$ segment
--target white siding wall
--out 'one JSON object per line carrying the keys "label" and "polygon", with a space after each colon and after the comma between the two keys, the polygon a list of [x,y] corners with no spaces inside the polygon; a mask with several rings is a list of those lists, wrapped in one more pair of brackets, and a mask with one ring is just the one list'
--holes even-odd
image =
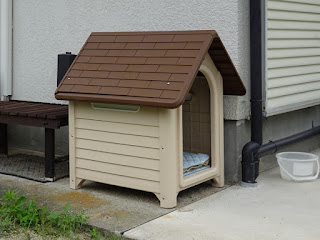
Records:
{"label": "white siding wall", "polygon": [[267,39],[267,55],[268,59],[267,64],[268,70],[267,75],[266,106],[267,116],[303,108],[318,104],[320,104],[320,0],[268,0],[267,23]]}
{"label": "white siding wall", "polygon": [[[54,93],[56,85],[57,54],[70,51],[76,54],[92,31],[149,31],[172,30],[192,30],[215,29],[219,34],[247,87],[249,83],[249,23],[249,0],[165,0],[84,0],[78,1],[58,0],[50,1],[28,0],[13,0],[13,99],[18,100],[49,102],[62,102],[54,100]],[[249,93],[244,97],[226,97],[225,118],[230,119],[243,119],[247,117],[249,110]]]}

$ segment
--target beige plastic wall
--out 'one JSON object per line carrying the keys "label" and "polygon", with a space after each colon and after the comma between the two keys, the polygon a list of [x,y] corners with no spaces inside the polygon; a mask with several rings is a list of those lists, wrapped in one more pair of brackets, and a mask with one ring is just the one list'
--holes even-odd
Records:
{"label": "beige plastic wall", "polygon": [[216,186],[220,187],[224,185],[223,164],[223,123],[222,80],[221,76],[215,67],[209,55],[207,55],[200,69],[208,81],[211,93],[210,97],[211,119],[211,150],[212,164],[211,168],[188,176],[183,178],[183,152],[182,107],[175,109],[162,109],[142,107],[138,112],[128,112],[93,108],[90,103],[76,102],[70,102],[69,107],[70,160],[70,187],[74,189],[79,188],[84,180],[89,180],[152,192],[159,198],[161,207],[170,208],[177,206],[177,194],[182,190],[213,178]]}
{"label": "beige plastic wall", "polygon": [[158,193],[160,192],[160,162],[159,139],[159,110],[155,108],[141,108],[138,113],[107,110],[93,109],[90,103],[70,102],[69,109],[70,125],[70,180],[71,188],[75,188],[79,187],[83,179],[116,185]]}

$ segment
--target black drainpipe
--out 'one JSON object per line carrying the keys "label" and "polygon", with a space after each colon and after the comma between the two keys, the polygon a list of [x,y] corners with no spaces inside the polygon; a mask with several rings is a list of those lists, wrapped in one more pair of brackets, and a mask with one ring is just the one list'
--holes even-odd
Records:
{"label": "black drainpipe", "polygon": [[303,132],[301,132],[291,136],[275,141],[271,141],[268,143],[264,145],[262,145],[258,152],[258,156],[261,157],[276,153],[278,150],[293,143],[304,140],[313,136],[320,134],[320,126],[312,128],[311,129]]}
{"label": "black drainpipe", "polygon": [[250,0],[250,47],[251,87],[251,141],[245,145],[242,151],[242,182],[246,184],[254,185],[259,174],[259,158],[268,155],[273,154],[283,147],[306,139],[315,135],[320,134],[320,126],[311,129],[285,138],[262,145],[262,122],[263,118],[262,93],[262,84],[264,76],[264,68],[265,64],[264,59],[264,55],[265,23],[265,0]]}

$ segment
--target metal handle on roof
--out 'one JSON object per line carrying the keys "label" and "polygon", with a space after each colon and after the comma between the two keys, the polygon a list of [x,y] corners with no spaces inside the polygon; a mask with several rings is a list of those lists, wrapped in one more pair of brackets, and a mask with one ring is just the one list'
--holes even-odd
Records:
{"label": "metal handle on roof", "polygon": [[138,112],[140,110],[140,106],[128,105],[113,104],[97,103],[91,103],[92,108],[98,110],[109,110],[114,111],[131,112],[135,113]]}

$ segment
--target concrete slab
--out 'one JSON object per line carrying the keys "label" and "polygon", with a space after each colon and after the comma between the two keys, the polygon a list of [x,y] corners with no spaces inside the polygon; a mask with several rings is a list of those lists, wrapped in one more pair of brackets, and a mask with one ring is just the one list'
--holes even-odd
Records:
{"label": "concrete slab", "polygon": [[252,240],[268,240],[272,239],[285,240],[300,240],[304,239],[313,240],[318,240],[320,235],[319,222],[320,224],[320,193],[319,189],[320,185],[320,179],[312,182],[306,182],[300,183],[281,180],[279,168],[275,168],[261,174],[258,179],[258,186],[255,188],[245,188],[238,185],[233,186],[225,190],[163,216],[157,219],[124,233],[125,237],[142,240],[202,240],[206,239],[215,240],[241,240],[245,239]]}
{"label": "concrete slab", "polygon": [[[90,217],[89,223],[94,226],[108,230],[119,234],[175,210],[176,209],[164,209],[160,208],[158,199],[151,193],[118,187],[109,185],[86,181],[81,189],[72,191],[69,187],[69,178],[64,178],[52,183],[40,183],[16,177],[4,175],[0,175],[0,194],[2,195],[3,191],[9,189],[14,189],[39,202],[47,205],[47,207],[53,210],[61,210],[66,203],[70,203],[74,211],[83,212]],[[213,194],[221,189],[212,187],[209,183],[204,183],[180,193],[178,199],[178,208],[185,206],[191,203]]]}

